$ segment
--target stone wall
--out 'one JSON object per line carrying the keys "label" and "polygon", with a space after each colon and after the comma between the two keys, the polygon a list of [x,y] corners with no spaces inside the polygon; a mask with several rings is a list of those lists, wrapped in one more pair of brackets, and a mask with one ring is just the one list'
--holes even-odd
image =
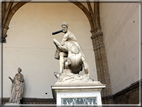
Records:
{"label": "stone wall", "polygon": [[110,76],[111,86],[112,90],[112,94],[114,94],[124,89],[130,85],[131,84],[139,80],[139,62],[140,58],[139,57],[140,41],[139,37],[140,33],[140,28],[139,24],[140,24],[139,20],[140,16],[140,4],[138,3],[100,3],[100,18],[101,24],[104,40],[105,47],[108,65],[108,69]]}
{"label": "stone wall", "polygon": [[[59,61],[54,58],[56,48],[53,42],[53,38],[56,38],[60,42],[63,37],[63,33],[58,34],[54,36],[51,33],[56,31],[61,30],[61,25],[63,21],[68,21],[69,29],[76,37],[86,57],[86,60],[89,66],[90,74],[92,79],[97,80],[96,68],[94,52],[93,51],[92,40],[90,39],[91,35],[90,30],[90,26],[87,18],[80,8],[72,3],[27,3],[20,8],[14,15],[11,20],[7,34],[8,35],[6,39],[7,43],[3,43],[3,97],[9,97],[11,88],[11,82],[8,78],[9,76],[13,78],[17,72],[17,68],[20,67],[22,68],[22,73],[25,79],[24,97],[29,98],[52,98],[51,85],[54,85],[56,81],[56,78],[53,73],[59,71]],[[85,72],[80,72],[83,73]]]}
{"label": "stone wall", "polygon": [[104,97],[102,99],[103,104],[106,100],[106,98],[108,102],[110,98],[110,101],[113,97],[114,101],[114,104],[139,104],[140,103],[140,99],[138,98],[141,98],[141,94],[142,90],[141,92],[142,86],[141,88],[142,83],[141,85],[142,80],[138,81],[134,83],[122,90],[118,92],[111,97],[106,97],[108,98]]}
{"label": "stone wall", "polygon": [[139,98],[141,97],[141,93],[140,95],[141,91],[142,87],[141,88],[141,83],[138,82],[142,82],[142,81],[138,81],[132,84],[128,87],[119,92],[114,95],[114,98],[115,104],[139,104],[140,102]]}

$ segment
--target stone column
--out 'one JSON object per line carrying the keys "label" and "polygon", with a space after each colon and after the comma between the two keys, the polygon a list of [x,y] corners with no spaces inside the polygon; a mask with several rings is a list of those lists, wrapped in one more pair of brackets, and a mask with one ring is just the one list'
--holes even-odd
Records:
{"label": "stone column", "polygon": [[105,48],[103,40],[103,34],[100,30],[100,32],[92,32],[92,37],[91,37],[93,45],[93,47],[95,55],[96,63],[97,73],[98,79],[101,83],[106,84],[106,88],[102,90],[103,103],[105,104],[109,104],[114,102],[112,101],[108,101],[110,100],[108,99],[113,100],[112,95],[111,85],[110,80],[108,69],[107,60],[106,55]]}
{"label": "stone column", "polygon": [[103,37],[103,31],[102,33],[100,24],[99,9],[99,3],[94,3],[94,13],[95,19],[94,19],[96,23],[94,31],[91,31],[92,35],[91,40],[92,38],[93,47],[95,55],[96,63],[97,72],[98,80],[99,81],[104,84],[106,84],[106,88],[102,90],[102,98],[103,104],[110,104],[114,103],[112,93],[110,79],[108,67],[106,55],[104,42]]}
{"label": "stone column", "polygon": [[[27,0],[27,2],[23,2],[17,3],[13,6],[13,1],[11,1],[11,2],[6,4],[6,2],[4,2],[2,3],[3,7],[2,14],[2,38],[1,42],[4,43],[6,43],[7,31],[9,28],[9,24],[13,16],[20,7],[24,5],[24,4],[28,2]],[[6,5],[8,5],[7,9],[6,6]]]}

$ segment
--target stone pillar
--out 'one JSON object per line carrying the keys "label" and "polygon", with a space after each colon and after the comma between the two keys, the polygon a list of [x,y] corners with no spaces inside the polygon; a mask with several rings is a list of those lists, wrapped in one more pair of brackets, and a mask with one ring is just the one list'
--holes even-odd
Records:
{"label": "stone pillar", "polygon": [[[13,7],[13,3],[11,0],[11,2],[6,4],[5,2],[2,3],[3,7],[2,10],[3,8],[2,13],[2,38],[1,42],[4,43],[6,43],[7,31],[9,28],[10,27],[8,27],[11,20],[11,19],[18,9],[26,3],[28,2],[24,2],[16,3]],[[6,6],[6,5],[8,5],[7,9]]]}
{"label": "stone pillar", "polygon": [[104,84],[106,84],[106,88],[102,90],[102,99],[104,100],[102,100],[104,104],[108,104],[113,103],[113,100],[111,86],[110,79],[108,69],[107,60],[106,55],[105,48],[103,40],[103,34],[100,30],[99,32],[92,32],[92,37],[91,37],[93,45],[94,53],[95,53],[96,65],[97,71],[98,81],[99,81]]}
{"label": "stone pillar", "polygon": [[2,43],[6,43],[7,31],[9,28],[8,26],[3,26],[2,33]]}
{"label": "stone pillar", "polygon": [[100,20],[99,9],[99,3],[95,2],[97,3],[94,3],[94,16],[95,16],[94,20],[96,25],[95,24],[95,28],[92,32],[91,30],[92,35],[91,40],[92,38],[93,47],[95,55],[96,63],[97,72],[98,80],[99,81],[104,84],[106,84],[106,88],[102,90],[102,98],[103,104],[110,104],[114,103],[112,93],[110,79],[107,61],[106,55],[104,42],[103,37],[103,32],[101,30]]}

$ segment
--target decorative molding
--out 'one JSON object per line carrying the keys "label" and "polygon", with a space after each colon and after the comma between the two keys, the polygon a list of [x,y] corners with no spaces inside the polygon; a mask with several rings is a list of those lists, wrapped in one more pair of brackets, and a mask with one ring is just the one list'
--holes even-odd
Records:
{"label": "decorative molding", "polygon": [[96,33],[91,36],[91,37],[93,44],[94,51],[101,48],[105,48],[103,41],[103,32],[96,32]]}
{"label": "decorative molding", "polygon": [[91,36],[91,39],[95,39],[100,36],[103,36],[103,32],[95,32],[97,33],[93,33],[95,34]]}

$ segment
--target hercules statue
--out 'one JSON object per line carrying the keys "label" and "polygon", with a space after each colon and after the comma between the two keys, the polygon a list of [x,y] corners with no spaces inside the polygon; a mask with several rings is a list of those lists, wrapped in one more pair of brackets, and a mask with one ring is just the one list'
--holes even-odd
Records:
{"label": "hercules statue", "polygon": [[78,43],[76,38],[75,35],[68,30],[68,24],[65,22],[63,22],[61,26],[62,26],[62,30],[57,32],[52,33],[52,34],[56,34],[62,32],[64,33],[64,36],[61,43],[60,43],[55,39],[53,39],[53,41],[57,49],[55,54],[55,58],[61,60],[59,61],[60,67],[60,71],[58,72],[54,72],[55,76],[58,78],[62,74],[64,69],[70,69],[72,73],[77,74],[79,74],[80,70],[81,72],[84,67],[84,72],[89,75],[88,68],[88,66],[85,60],[85,57],[79,44]]}

